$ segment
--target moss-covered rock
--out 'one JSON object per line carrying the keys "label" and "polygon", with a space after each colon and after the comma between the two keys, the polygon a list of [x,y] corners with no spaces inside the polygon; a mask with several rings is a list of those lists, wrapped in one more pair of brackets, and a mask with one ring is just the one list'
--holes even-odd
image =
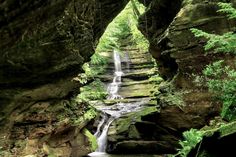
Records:
{"label": "moss-covered rock", "polygon": [[83,129],[83,132],[85,136],[87,136],[90,143],[90,145],[91,151],[95,151],[96,150],[98,146],[96,138],[89,130],[85,129]]}
{"label": "moss-covered rock", "polygon": [[[122,143],[122,141],[127,141],[132,140],[132,143],[136,143],[134,142],[137,141],[137,143],[148,138],[145,136],[152,136],[140,131],[139,127],[138,129],[137,127],[137,123],[139,123],[143,122],[142,119],[142,117],[153,113],[159,112],[156,106],[148,107],[147,106],[145,107],[139,111],[133,112],[135,113],[130,113],[119,118],[120,119],[115,119],[109,128],[108,135],[108,151],[110,152],[114,152],[121,153],[122,151],[118,149],[117,148],[119,144],[119,142]],[[134,148],[133,150],[128,153],[135,153],[135,152]],[[141,126],[145,127],[144,125]]]}
{"label": "moss-covered rock", "polygon": [[225,123],[218,123],[218,125],[216,125],[208,127],[204,127],[202,130],[203,134],[204,134],[203,139],[199,142],[197,146],[191,150],[191,151],[188,155],[188,157],[194,156],[194,155],[198,154],[199,157],[214,157],[229,156],[233,156],[231,155],[235,154],[235,150],[232,146],[234,145],[236,137],[236,122],[234,121],[235,122]]}

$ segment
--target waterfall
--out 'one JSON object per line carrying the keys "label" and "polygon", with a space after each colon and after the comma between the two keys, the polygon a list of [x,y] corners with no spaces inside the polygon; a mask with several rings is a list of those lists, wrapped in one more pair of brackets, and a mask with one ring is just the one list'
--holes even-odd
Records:
{"label": "waterfall", "polygon": [[[121,84],[121,77],[123,74],[121,66],[121,58],[119,53],[115,50],[113,52],[113,59],[115,68],[114,75],[112,83],[109,84],[107,88],[108,96],[109,94],[108,99],[123,99],[121,98],[123,97],[118,94],[119,88]],[[110,113],[107,113],[105,108],[104,108],[102,109],[101,109],[104,113],[101,121],[98,126],[97,131],[95,134],[96,138],[97,136],[98,149],[95,151],[100,152],[105,152],[106,147],[107,143],[107,133],[110,125],[113,121],[115,118],[119,116],[119,114],[109,114],[112,116],[108,119],[106,115],[104,114],[108,114]],[[103,129],[101,133],[101,128],[103,125]],[[109,112],[109,109],[108,110]]]}
{"label": "waterfall", "polygon": [[100,152],[105,152],[107,144],[107,133],[110,125],[114,119],[112,116],[106,123],[100,136],[98,137],[97,138],[98,147],[97,151]]}
{"label": "waterfall", "polygon": [[[101,120],[98,125],[96,133],[94,135],[97,137],[98,149],[94,152],[87,155],[91,156],[96,156],[102,153],[105,153],[107,145],[107,135],[109,127],[113,121],[117,118],[118,118],[127,113],[137,111],[141,109],[143,104],[147,103],[150,100],[148,99],[143,98],[131,103],[123,103],[119,102],[114,104],[114,105],[107,106],[103,105],[104,106],[95,107],[103,113],[102,116]],[[114,49],[113,54],[113,58],[115,70],[113,75],[113,79],[112,83],[109,84],[107,88],[108,95],[107,99],[113,100],[116,99],[123,99],[121,95],[119,95],[119,90],[122,84],[122,79],[121,79],[124,74],[122,70],[122,68],[121,63],[122,63],[120,54],[116,51]],[[127,56],[126,56],[123,61],[126,65],[126,68],[129,67],[129,60]],[[129,71],[129,68],[125,70]]]}
{"label": "waterfall", "polygon": [[108,93],[109,94],[108,99],[122,99],[122,95],[121,97],[118,93],[119,88],[121,84],[121,77],[123,74],[121,67],[121,58],[118,52],[114,50],[113,53],[113,57],[115,68],[113,80],[113,82],[109,84],[107,89]]}

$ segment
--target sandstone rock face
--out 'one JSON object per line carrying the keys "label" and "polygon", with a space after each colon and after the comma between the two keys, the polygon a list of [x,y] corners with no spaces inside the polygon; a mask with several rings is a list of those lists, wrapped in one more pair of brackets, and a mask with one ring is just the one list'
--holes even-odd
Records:
{"label": "sandstone rock face", "polygon": [[[101,36],[107,25],[114,17],[125,5],[127,1],[114,1],[111,5],[109,1],[102,1],[102,2],[93,0],[89,1],[85,1],[81,0],[76,2],[63,0],[57,1],[38,1],[20,2],[12,0],[14,1],[5,1],[0,3],[0,12],[2,13],[0,17],[0,32],[1,36],[0,43],[1,56],[0,57],[0,84],[2,89],[8,89],[20,87],[37,88],[34,86],[55,82],[64,78],[70,78],[75,75],[81,70],[81,66],[84,62],[88,61],[90,56],[94,53],[94,48],[100,36]],[[16,94],[6,90],[1,93],[1,108],[6,108],[3,104]]]}
{"label": "sandstone rock face", "polygon": [[[170,133],[175,136],[173,138],[165,139],[170,145],[175,146],[178,138],[182,135],[179,133],[191,128],[200,128],[209,122],[210,119],[219,114],[221,104],[212,100],[212,95],[208,92],[206,88],[202,86],[197,86],[193,81],[196,75],[201,75],[204,67],[212,61],[223,58],[229,63],[234,61],[235,57],[228,55],[213,54],[213,51],[206,55],[203,48],[206,41],[202,39],[195,38],[189,29],[192,28],[198,28],[211,33],[218,33],[220,34],[229,31],[235,31],[235,21],[227,19],[223,14],[217,13],[218,8],[217,4],[220,0],[209,1],[201,0],[179,0],[173,1],[169,0],[151,1],[146,1],[140,0],[144,5],[148,6],[148,10],[146,12],[139,20],[139,27],[142,32],[148,39],[150,43],[150,52],[157,62],[160,74],[169,82],[169,85],[159,88],[160,93],[157,94],[157,99],[158,103],[161,107],[160,113],[155,113],[151,115],[144,116],[142,120],[154,122],[156,126],[166,131],[159,134],[156,138],[162,140],[164,135]],[[234,0],[228,1],[236,5],[236,1]],[[178,99],[171,99],[174,97],[176,98],[182,96]],[[182,107],[177,104],[185,105]],[[174,107],[172,104],[178,105]]]}
{"label": "sandstone rock face", "polygon": [[1,58],[0,62],[1,68],[1,73],[0,84],[7,87],[24,85],[41,84],[57,80],[63,77],[67,77],[78,73],[82,64],[90,59],[88,58],[93,54],[96,43],[108,24],[125,5],[127,1],[113,1],[111,5],[109,1],[88,0],[90,1],[81,0],[76,2],[63,0],[55,1],[36,1],[20,2],[12,0],[14,1],[5,1],[0,3],[1,18],[0,19],[1,26],[0,30],[1,36]]}
{"label": "sandstone rock face", "polygon": [[[180,88],[189,88],[193,85],[192,80],[192,74],[200,74],[205,65],[214,60],[223,56],[213,54],[205,55],[204,53],[203,46],[205,42],[201,39],[194,37],[189,28],[198,28],[211,33],[221,33],[234,30],[235,21],[229,20],[222,14],[216,12],[218,9],[217,4],[221,0],[204,1],[206,0],[182,0],[170,1],[172,0],[150,1],[146,2],[139,0],[144,4],[149,6],[149,8],[139,21],[139,28],[150,41],[150,52],[157,61],[159,65],[159,71],[165,79],[170,79],[177,74],[176,85]],[[231,0],[230,3],[236,4],[236,0]],[[231,55],[231,59],[233,59]]]}
{"label": "sandstone rock face", "polygon": [[[218,8],[217,3],[223,1],[217,0],[208,1],[204,0],[179,0],[173,1],[169,0],[151,1],[145,1],[139,0],[145,5],[150,7],[143,16],[140,18],[139,27],[145,36],[149,39],[150,44],[150,52],[157,61],[159,71],[163,78],[169,81],[175,86],[174,93],[183,93],[182,99],[187,107],[182,108],[184,112],[190,106],[197,108],[201,106],[208,106],[207,108],[217,109],[219,105],[212,100],[212,95],[208,93],[206,88],[202,86],[198,87],[196,83],[194,83],[195,76],[202,75],[202,71],[206,65],[215,60],[224,58],[228,63],[232,63],[235,59],[235,57],[228,55],[214,54],[212,51],[205,55],[203,47],[206,42],[205,40],[194,37],[189,28],[196,28],[201,29],[210,33],[217,33],[221,34],[228,31],[235,31],[235,20],[229,20],[222,14],[217,12]],[[159,101],[163,104],[168,105],[168,98],[164,99],[165,94],[158,97]],[[230,0],[231,3],[235,6],[236,2],[235,0]]]}
{"label": "sandstone rock face", "polygon": [[[78,148],[86,143],[79,143],[74,141],[81,136],[80,130],[85,124],[73,128],[69,122],[66,127],[58,123],[58,115],[67,113],[72,115],[64,115],[64,118],[72,116],[79,118],[84,111],[70,106],[70,99],[79,92],[79,83],[72,80],[81,70],[83,63],[89,61],[90,56],[94,53],[94,49],[99,39],[108,24],[123,8],[126,4],[127,0],[118,1],[110,0],[81,0],[77,1],[67,0],[32,0],[28,1],[8,0],[0,1],[0,101],[0,136],[6,143],[1,143],[1,147],[5,148],[14,146],[17,150],[17,142],[28,139],[30,140],[20,146],[30,144],[29,151],[23,151],[27,156],[30,152],[30,147],[35,148],[44,149],[50,154],[49,148],[61,148],[61,151],[53,150],[64,156],[69,156],[72,147]],[[54,140],[52,138],[56,133],[59,137],[60,132],[65,133],[65,137],[58,143],[54,145],[47,143]],[[79,154],[74,151],[74,156],[83,155],[83,153]],[[44,143],[39,139],[48,139]],[[67,106],[62,102],[66,101]],[[87,147],[84,152],[88,152]],[[71,141],[72,136],[75,140]],[[70,135],[66,136],[68,131]],[[78,110],[77,114],[74,110]]]}

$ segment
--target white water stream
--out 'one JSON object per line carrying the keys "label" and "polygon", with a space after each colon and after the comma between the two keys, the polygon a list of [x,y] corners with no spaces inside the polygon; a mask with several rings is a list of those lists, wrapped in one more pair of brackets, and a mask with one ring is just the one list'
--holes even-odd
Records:
{"label": "white water stream", "polygon": [[[95,151],[100,152],[105,152],[107,144],[107,133],[110,125],[113,121],[116,118],[120,116],[120,114],[118,114],[118,112],[109,113],[111,110],[110,106],[108,107],[101,108],[99,109],[105,113],[99,125],[100,127],[100,128],[98,127],[96,134],[95,132],[96,139],[97,137],[98,149]],[[123,97],[118,94],[119,88],[121,84],[121,77],[123,74],[121,67],[121,58],[118,52],[114,50],[113,53],[113,57],[115,69],[114,74],[113,82],[109,84],[107,89],[108,95],[109,93],[108,99],[123,99],[121,98]],[[107,116],[105,114],[108,114],[112,116],[109,118],[107,118]],[[103,125],[103,129],[101,132],[101,128]]]}
{"label": "white water stream", "polygon": [[[97,156],[103,152],[103,154],[106,150],[107,144],[107,134],[109,127],[111,124],[115,119],[120,117],[125,114],[132,112],[137,111],[141,109],[143,104],[147,103],[150,99],[138,99],[137,102],[127,103],[117,103],[113,105],[107,106],[101,106],[97,107],[97,109],[103,112],[102,118],[97,128],[97,130],[95,134],[93,134],[97,137],[98,149],[94,152],[87,155],[91,156]],[[112,100],[117,99],[123,99],[121,95],[118,94],[120,88],[122,84],[122,75],[124,75],[121,64],[122,63],[120,55],[117,51],[113,50],[113,57],[115,69],[113,76],[114,75],[112,83],[109,84],[107,88],[108,94],[108,99]],[[128,63],[129,61],[126,57],[123,62]]]}

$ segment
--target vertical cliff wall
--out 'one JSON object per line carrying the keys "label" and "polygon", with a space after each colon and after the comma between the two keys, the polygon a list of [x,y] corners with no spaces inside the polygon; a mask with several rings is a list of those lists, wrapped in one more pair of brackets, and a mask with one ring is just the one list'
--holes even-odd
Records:
{"label": "vertical cliff wall", "polygon": [[[142,32],[150,42],[150,52],[157,62],[159,71],[162,76],[166,80],[167,84],[159,88],[159,93],[157,97],[158,104],[161,106],[161,110],[159,114],[149,115],[142,118],[153,121],[160,128],[162,128],[171,133],[178,139],[178,134],[191,128],[200,128],[206,124],[214,117],[219,115],[221,104],[215,101],[211,93],[209,93],[205,86],[198,86],[194,81],[195,77],[202,75],[202,71],[206,65],[215,60],[224,59],[228,63],[232,63],[235,61],[235,57],[231,55],[220,54],[216,54],[212,51],[206,54],[203,47],[207,41],[205,40],[194,37],[189,28],[197,28],[212,33],[221,34],[230,31],[235,31],[235,20],[228,20],[224,14],[217,12],[219,8],[217,4],[219,2],[230,2],[236,7],[236,1],[234,0],[225,1],[221,0],[138,0],[146,6],[147,6],[147,10],[139,20],[139,27]],[[172,140],[165,140],[173,146]]]}
{"label": "vertical cliff wall", "polygon": [[[228,57],[226,56],[220,56],[215,54],[209,53],[209,55],[205,55],[203,47],[206,41],[205,40],[194,37],[189,28],[196,28],[201,29],[210,33],[216,33],[221,34],[228,31],[235,31],[235,21],[231,20],[228,20],[224,14],[217,12],[219,8],[217,4],[219,2],[226,2],[221,0],[208,1],[204,0],[177,0],[173,1],[169,0],[150,1],[140,0],[143,4],[147,6],[148,8],[145,14],[143,14],[139,21],[139,27],[143,34],[148,38],[151,45],[150,48],[150,52],[157,61],[159,65],[159,71],[165,79],[171,79],[177,75],[176,84],[179,88],[189,88],[193,87],[192,79],[192,74],[200,75],[204,66],[213,60],[223,57]],[[229,0],[230,3],[236,4],[236,0]]]}
{"label": "vertical cliff wall", "polygon": [[[71,149],[80,147],[74,140],[81,138],[76,141],[83,141],[82,137],[77,137],[80,128],[84,126],[84,123],[78,127],[72,127],[70,123],[72,117],[77,118],[84,112],[83,105],[72,105],[70,98],[74,96],[78,93],[79,83],[71,79],[82,71],[81,68],[84,62],[87,62],[93,53],[97,43],[107,26],[116,15],[125,7],[127,0],[44,0],[4,0],[0,2],[0,103],[0,146],[4,148],[11,148],[12,153],[17,154],[17,148],[27,148],[21,151],[19,155],[26,155],[33,150],[38,151],[32,148],[38,148],[48,153],[54,151],[46,148],[49,145],[54,148],[63,147],[62,152],[53,150],[63,156],[69,156]],[[57,123],[60,119],[60,114],[66,122]],[[74,150],[74,156],[78,155]]]}

